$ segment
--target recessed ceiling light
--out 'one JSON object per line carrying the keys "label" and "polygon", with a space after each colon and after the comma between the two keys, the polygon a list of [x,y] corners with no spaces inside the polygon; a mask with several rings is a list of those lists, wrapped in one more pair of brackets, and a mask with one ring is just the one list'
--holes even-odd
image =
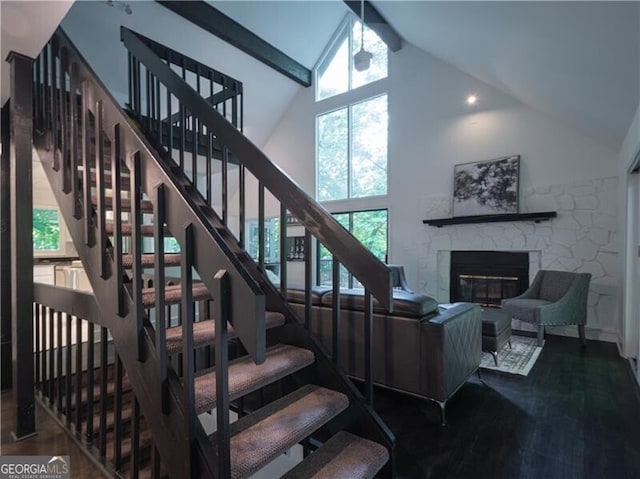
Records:
{"label": "recessed ceiling light", "polygon": [[466,101],[468,105],[475,105],[478,99],[478,97],[474,94],[472,94],[467,97]]}

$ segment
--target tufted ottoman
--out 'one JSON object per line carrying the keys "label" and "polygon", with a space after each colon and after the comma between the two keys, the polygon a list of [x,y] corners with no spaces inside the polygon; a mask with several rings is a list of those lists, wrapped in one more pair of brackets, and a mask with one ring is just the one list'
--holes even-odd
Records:
{"label": "tufted ottoman", "polygon": [[481,313],[482,327],[482,351],[490,353],[493,356],[496,367],[498,364],[498,353],[507,342],[511,345],[511,313],[499,308],[483,308]]}

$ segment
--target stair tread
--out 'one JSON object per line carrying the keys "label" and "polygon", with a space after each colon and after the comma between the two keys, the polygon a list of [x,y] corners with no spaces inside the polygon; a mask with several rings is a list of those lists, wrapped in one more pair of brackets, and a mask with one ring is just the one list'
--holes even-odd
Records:
{"label": "stair tread", "polygon": [[344,394],[314,385],[307,385],[273,402],[253,413],[238,420],[231,425],[231,477],[235,479],[248,477],[263,467],[276,457],[314,432],[347,408],[349,401]]}
{"label": "stair tread", "polygon": [[[120,177],[120,183],[122,190],[130,190],[130,177],[123,173]],[[105,184],[107,188],[111,188],[112,184],[112,175],[110,170],[106,170],[104,178],[105,180]],[[95,186],[96,184],[95,169],[92,167],[91,184]],[[82,168],[79,168],[79,171],[82,171]]]}
{"label": "stair tread", "polygon": [[[212,319],[194,322],[193,335],[194,347],[197,348],[214,342],[215,338],[215,320]],[[169,354],[173,354],[182,351],[182,326],[168,328],[166,331],[166,338],[167,350]],[[285,317],[280,313],[267,311],[265,317],[265,325],[266,329],[274,328],[282,325],[285,321]],[[236,337],[236,333],[232,325],[228,324],[228,338],[232,339]]]}
{"label": "stair tread", "polygon": [[[127,425],[131,420],[133,416],[133,408],[131,401],[127,401],[127,404],[124,404],[121,410],[121,415],[120,422]],[[93,428],[94,436],[97,437],[100,433],[100,408],[95,408],[92,423],[93,421]],[[115,423],[115,409],[112,408],[107,410],[106,419],[106,431],[112,431]]]}
{"label": "stair tread", "polygon": [[[147,224],[143,224],[141,227],[141,232],[142,236],[148,237],[152,237],[154,234],[154,225]],[[131,236],[132,234],[133,225],[129,223],[122,223],[121,226],[123,236]],[[106,223],[105,228],[106,234],[113,235],[115,227],[113,223]],[[171,236],[167,229],[165,227],[164,236],[168,237]]]}
{"label": "stair tread", "polygon": [[[164,266],[175,266],[180,265],[181,261],[181,255],[179,254],[170,253],[164,255]],[[155,254],[141,254],[141,263],[143,267],[151,267],[155,265]],[[122,263],[125,268],[129,268],[133,266],[133,255],[127,254],[122,256]]]}
{"label": "stair tread", "polygon": [[[148,200],[140,200],[140,211],[144,213],[153,213],[153,203]],[[127,198],[121,198],[121,207],[122,211],[131,211],[132,207],[132,203],[131,199]],[[109,196],[105,196],[105,208],[109,209],[113,209],[113,197]],[[97,197],[93,197],[92,201],[94,205],[97,204]]]}
{"label": "stair tread", "polygon": [[[165,287],[165,303],[166,305],[179,303],[182,298],[182,285],[170,285]],[[199,282],[193,284],[192,288],[193,300],[198,301],[210,299],[211,297],[205,284]],[[156,295],[156,288],[142,288],[142,302],[145,307],[150,307],[155,305]]]}
{"label": "stair tread", "polygon": [[[265,362],[257,366],[250,357],[246,356],[230,362],[228,371],[229,379],[229,399],[232,401],[289,375],[313,363],[315,358],[312,352],[308,350],[289,345],[278,345],[267,349]],[[198,414],[215,409],[216,391],[215,372],[211,371],[195,378],[195,406]]]}
{"label": "stair tread", "polygon": [[[153,438],[151,430],[146,428],[141,428],[139,439],[139,448],[141,452],[146,458],[150,453],[150,448],[153,443]],[[123,467],[119,470],[128,470],[129,468],[125,466],[130,460],[133,447],[132,436],[127,435],[122,438],[121,447],[121,458]],[[115,443],[113,439],[113,433],[111,439],[107,442],[106,455],[107,459],[113,459],[115,452]]]}
{"label": "stair tread", "polygon": [[284,475],[281,479],[304,479],[308,478],[319,479],[347,478],[354,479],[373,479],[378,471],[385,465],[389,458],[388,450],[383,446],[377,443],[354,435],[345,431],[341,431],[331,438],[320,448],[305,459]]}

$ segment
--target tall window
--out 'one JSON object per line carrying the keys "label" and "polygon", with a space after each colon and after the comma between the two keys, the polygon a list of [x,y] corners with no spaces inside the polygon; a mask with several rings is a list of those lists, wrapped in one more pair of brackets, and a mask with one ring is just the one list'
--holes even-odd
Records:
{"label": "tall window", "polygon": [[318,174],[317,197],[319,201],[326,201],[382,195],[387,194],[387,94],[353,104],[317,117],[317,152]]}
{"label": "tall window", "polygon": [[[380,199],[370,206],[377,209],[365,210],[362,199],[387,195],[388,113],[387,77],[388,73],[388,50],[383,41],[369,28],[364,28],[364,48],[373,55],[369,69],[358,73],[353,64],[353,55],[361,49],[361,23],[353,16],[348,16],[316,69],[316,197],[319,202],[340,201],[333,206],[347,212],[334,213],[335,219],[379,259],[386,262],[388,249],[388,211],[381,208]],[[332,254],[321,245],[317,249],[317,284],[332,284]],[[340,269],[340,287],[361,287],[360,283],[343,267]],[[368,88],[359,88],[368,84]]]}
{"label": "tall window", "polygon": [[58,209],[37,208],[33,208],[33,215],[32,231],[33,237],[33,248],[35,252],[57,252],[61,250],[60,223],[60,215]]}
{"label": "tall window", "polygon": [[[336,220],[377,257],[381,261],[386,262],[388,245],[388,214],[386,209],[379,210],[357,211],[333,214]],[[332,284],[332,254],[321,244],[318,250],[318,284]],[[351,276],[345,268],[341,266],[340,281],[340,287],[361,287],[360,283]]]}
{"label": "tall window", "polygon": [[333,44],[316,70],[316,100],[322,100],[383,78],[387,77],[387,46],[372,30],[365,26],[364,33],[364,44],[367,51],[373,54],[370,66],[367,70],[360,72],[356,70],[353,64],[353,55],[361,49],[361,22],[351,16],[341,28],[338,38]]}
{"label": "tall window", "polygon": [[[316,125],[317,157],[317,199],[322,202],[385,195],[387,191],[387,162],[388,114],[386,82],[380,82],[363,92],[357,89],[364,85],[387,77],[387,47],[375,32],[365,27],[364,42],[366,50],[373,54],[370,66],[366,71],[358,72],[353,65],[353,55],[361,48],[360,23],[354,16],[349,16],[342,25],[336,38],[316,69],[317,86],[316,95],[319,109],[330,104],[326,110],[318,112]],[[331,98],[329,103],[322,101]]]}

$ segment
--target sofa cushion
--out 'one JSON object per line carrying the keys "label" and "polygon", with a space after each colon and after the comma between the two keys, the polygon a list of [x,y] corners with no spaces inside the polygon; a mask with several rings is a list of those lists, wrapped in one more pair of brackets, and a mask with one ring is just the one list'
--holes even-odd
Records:
{"label": "sofa cushion", "polygon": [[[287,298],[289,302],[296,303],[304,303],[305,299],[305,291],[304,286],[296,285],[292,285],[287,287]],[[328,286],[311,286],[311,301],[312,305],[318,306],[322,304],[321,300],[324,294],[332,290],[332,288]]]}
{"label": "sofa cushion", "polygon": [[[437,312],[438,308],[438,304],[436,300],[425,295],[398,290],[393,290],[393,315],[419,318]],[[364,307],[364,296],[363,289],[340,289],[340,307],[345,309],[362,311]],[[333,293],[331,290],[321,297],[321,304],[325,306],[331,307],[333,300]],[[373,299],[373,312],[383,314],[387,312],[375,297]]]}

